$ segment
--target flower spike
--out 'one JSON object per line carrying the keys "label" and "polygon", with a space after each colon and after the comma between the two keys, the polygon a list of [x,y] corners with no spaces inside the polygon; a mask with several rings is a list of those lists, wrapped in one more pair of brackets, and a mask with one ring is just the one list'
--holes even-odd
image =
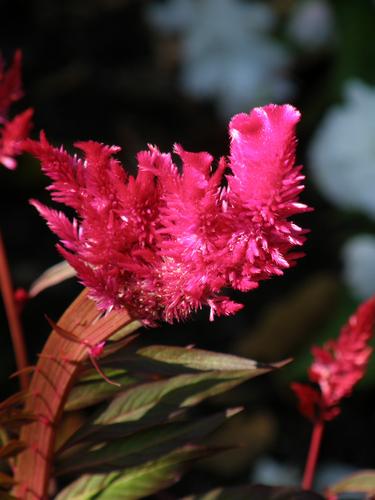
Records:
{"label": "flower spike", "polygon": [[[38,202],[32,202],[60,239],[59,251],[73,268],[101,310],[125,308],[146,325],[154,325],[161,320],[169,322],[186,319],[191,313],[207,305],[210,309],[210,317],[236,313],[242,306],[221,293],[225,287],[246,291],[256,288],[261,280],[280,275],[303,254],[294,250],[305,241],[304,231],[288,218],[309,209],[297,200],[303,187],[300,167],[295,166],[295,128],[301,114],[291,106],[269,105],[234,117],[228,126],[231,139],[229,160],[221,159],[214,169],[212,156],[208,152],[190,153],[177,144],[173,152],[179,156],[183,166],[182,173],[178,170],[171,155],[162,153],[154,145],[138,154],[138,173],[136,177],[129,176],[113,155],[120,149],[91,141],[75,143],[84,156],[70,156],[64,149],[52,147],[42,133],[39,141],[26,141],[26,149],[40,160],[43,171],[53,180],[49,188],[54,200],[75,209],[76,217],[71,221],[61,212],[50,209]],[[227,187],[222,185],[223,175],[227,171]]]}
{"label": "flower spike", "polygon": [[319,389],[303,384],[295,383],[291,385],[298,398],[300,411],[303,415],[314,422],[331,420],[340,413],[340,404],[343,398],[350,396],[354,387],[365,375],[369,359],[373,349],[368,345],[373,335],[375,323],[375,295],[361,305],[350,318],[347,324],[343,327],[337,340],[330,340],[322,347],[313,347],[312,352],[314,359],[308,373],[310,381],[318,385]]}
{"label": "flower spike", "polygon": [[27,138],[31,128],[31,121],[33,113],[33,109],[28,109],[14,117],[13,119],[9,119],[9,110],[12,104],[20,99],[23,95],[21,79],[21,64],[22,56],[20,51],[16,51],[13,62],[10,68],[6,71],[4,71],[2,58],[0,54],[0,163],[7,168],[12,170],[16,168],[17,164],[15,157],[22,153],[24,140]]}

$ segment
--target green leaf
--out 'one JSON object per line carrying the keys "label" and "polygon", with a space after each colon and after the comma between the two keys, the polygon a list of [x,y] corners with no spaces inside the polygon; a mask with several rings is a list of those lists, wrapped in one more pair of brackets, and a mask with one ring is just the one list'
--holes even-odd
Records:
{"label": "green leaf", "polygon": [[[78,383],[92,382],[103,381],[102,375],[98,373],[96,369],[91,366],[88,369],[84,370],[78,379]],[[123,376],[127,374],[127,371],[123,369],[105,369],[105,375],[112,379],[113,378]]]}
{"label": "green leaf", "polygon": [[93,499],[98,500],[136,500],[152,494],[176,482],[180,476],[183,464],[189,461],[206,456],[211,452],[204,447],[190,446],[186,446],[167,455],[160,459],[146,463],[139,467],[130,468],[123,471],[106,474],[83,475],[67,487],[57,495],[56,500],[89,500]]}
{"label": "green leaf", "polygon": [[144,428],[168,421],[177,411],[197,404],[207,398],[225,391],[251,378],[267,372],[272,368],[253,368],[237,371],[210,371],[179,375],[163,380],[141,384],[118,394],[109,404],[107,408],[97,414],[85,428],[78,430],[68,441],[64,448],[87,439],[101,441],[126,435]]}
{"label": "green leaf", "polygon": [[332,486],[328,490],[330,494],[337,493],[362,493],[375,494],[375,470],[365,470],[351,475]]}
{"label": "green leaf", "polygon": [[111,341],[115,341],[117,342],[128,336],[132,333],[138,329],[143,326],[141,322],[137,320],[134,320],[122,328],[113,335],[111,336],[109,340]]}
{"label": "green leaf", "polygon": [[113,472],[108,474],[97,474],[91,475],[87,474],[80,477],[61,491],[57,496],[55,500],[89,500],[95,498],[97,494],[104,490],[111,482],[121,476],[122,472]]}
{"label": "green leaf", "polygon": [[192,373],[199,371],[211,371],[209,370],[222,371],[255,370],[265,368],[269,370],[283,366],[285,362],[273,365],[259,363],[253,360],[247,359],[232,355],[210,352],[210,351],[189,348],[156,345],[142,348],[135,353],[130,352],[126,350],[110,356],[102,360],[102,365],[118,368],[126,368],[129,372],[154,373],[165,376]]}
{"label": "green leaf", "polygon": [[106,472],[115,469],[138,466],[151,460],[155,460],[169,452],[195,440],[202,438],[222,424],[228,418],[238,413],[241,409],[237,408],[195,421],[190,422],[182,421],[160,425],[134,434],[128,438],[110,442],[102,447],[85,451],[79,450],[78,456],[70,456],[58,464],[56,469],[58,475],[75,472]]}
{"label": "green leaf", "polygon": [[49,268],[40,275],[31,285],[29,292],[30,297],[36,297],[40,293],[46,289],[50,287],[54,286],[76,275],[76,271],[70,266],[68,262],[64,260],[64,261],[58,263]]}
{"label": "green leaf", "polygon": [[261,364],[253,360],[239,357],[233,355],[217,353],[205,350],[157,345],[153,345],[138,350],[137,352],[140,356],[164,363],[178,365],[185,368],[189,368],[193,370],[206,371],[214,370],[215,371],[226,371],[255,370],[261,367]]}
{"label": "green leaf", "polygon": [[108,399],[119,391],[124,390],[124,386],[128,386],[137,382],[137,379],[123,374],[111,376],[106,369],[106,375],[115,382],[120,384],[120,388],[106,382],[103,378],[98,375],[99,380],[96,380],[80,383],[74,387],[69,394],[67,401],[64,408],[64,411],[74,411],[91,406]]}

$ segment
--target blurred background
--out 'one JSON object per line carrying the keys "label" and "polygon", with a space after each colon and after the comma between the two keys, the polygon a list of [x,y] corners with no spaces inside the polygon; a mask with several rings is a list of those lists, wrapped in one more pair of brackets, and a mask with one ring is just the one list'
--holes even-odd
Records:
{"label": "blurred background", "polygon": [[[269,484],[298,483],[310,436],[310,424],[299,415],[289,385],[292,380],[304,381],[310,361],[310,346],[338,335],[340,327],[361,301],[375,292],[375,2],[370,0],[275,0],[254,2],[249,0],[104,0],[51,2],[47,0],[0,0],[0,47],[5,60],[10,62],[17,47],[24,53],[23,73],[25,96],[13,109],[14,113],[31,105],[35,110],[33,138],[43,129],[52,143],[72,150],[74,141],[91,139],[123,147],[119,157],[130,171],[136,172],[135,154],[149,142],[168,152],[175,141],[192,151],[208,151],[217,157],[228,154],[227,120],[234,114],[267,103],[291,103],[300,108],[303,116],[299,129],[298,162],[305,164],[306,189],[302,197],[315,211],[299,218],[300,225],[311,230],[305,247],[306,257],[282,277],[261,284],[259,290],[236,298],[247,305],[237,316],[209,322],[206,310],[187,323],[146,331],[142,341],[195,346],[244,356],[267,362],[293,357],[295,362],[277,373],[249,382],[225,397],[225,403],[244,404],[247,411],[213,437],[216,443],[239,443],[240,449],[196,465],[175,490],[186,493],[220,484],[233,484],[250,479]],[[0,177],[1,224],[16,286],[26,288],[49,266],[61,260],[54,247],[56,240],[28,202],[29,198],[49,199],[44,190],[46,180],[31,157],[23,156],[15,173],[1,168]],[[328,473],[336,477],[346,470],[375,467],[375,397],[375,361],[354,396],[345,402],[342,415],[327,427],[318,481],[323,484]],[[49,332],[44,313],[56,320],[80,289],[72,279],[45,292],[26,305],[23,315],[31,363],[41,348]],[[16,382],[7,379],[15,368],[4,312],[0,304],[1,397],[17,389]],[[219,398],[210,404],[221,406]]]}

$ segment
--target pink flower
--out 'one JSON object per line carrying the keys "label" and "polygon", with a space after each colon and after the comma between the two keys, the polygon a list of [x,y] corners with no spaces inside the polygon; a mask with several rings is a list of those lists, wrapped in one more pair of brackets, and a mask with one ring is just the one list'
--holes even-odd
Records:
{"label": "pink flower", "polygon": [[[230,287],[244,291],[256,288],[260,280],[283,274],[302,254],[293,250],[304,243],[304,232],[288,218],[309,209],[298,201],[304,178],[295,164],[295,127],[300,118],[299,112],[291,106],[270,105],[234,117],[229,126],[231,141],[229,160],[222,158],[214,170],[212,166],[213,159],[209,153],[189,153],[178,145],[173,149],[184,167],[181,173],[170,156],[152,146],[138,154],[138,173],[136,177],[129,176],[113,156],[120,149],[92,142],[76,143],[85,158],[71,157],[65,150],[52,147],[42,133],[39,142],[27,141],[27,150],[40,159],[43,170],[53,181],[49,188],[55,201],[63,203],[76,211],[78,217],[71,221],[61,212],[48,208],[36,201],[32,201],[60,239],[59,251],[77,271],[80,279],[102,310],[124,307],[147,324],[153,324],[161,319],[168,321],[187,318],[192,312],[207,304],[211,311],[210,316],[235,313],[243,306],[222,295],[222,289]],[[221,184],[226,170],[227,187]]]}
{"label": "pink flower", "polygon": [[368,344],[373,335],[373,331],[375,323],[375,295],[360,306],[341,331],[338,339],[329,341],[322,347],[313,347],[312,352],[314,360],[309,370],[309,379],[319,385],[319,390],[305,384],[293,383],[292,388],[298,397],[300,410],[304,416],[314,421],[322,420],[331,420],[340,413],[340,404],[342,399],[350,395],[355,385],[364,376],[372,349]]}
{"label": "pink flower", "polygon": [[17,165],[15,158],[22,152],[23,142],[27,137],[31,127],[32,109],[28,109],[10,120],[8,116],[11,105],[23,96],[21,81],[21,51],[16,51],[12,66],[6,71],[4,71],[4,64],[0,55],[0,163],[9,169],[14,169]]}

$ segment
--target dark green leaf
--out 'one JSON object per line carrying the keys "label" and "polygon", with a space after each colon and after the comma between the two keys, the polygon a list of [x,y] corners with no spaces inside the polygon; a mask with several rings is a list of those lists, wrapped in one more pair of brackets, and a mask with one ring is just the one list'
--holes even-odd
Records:
{"label": "dark green leaf", "polygon": [[122,374],[120,375],[112,375],[106,371],[106,375],[112,380],[120,385],[119,387],[112,385],[107,382],[98,374],[99,380],[95,380],[90,382],[86,382],[80,383],[73,388],[70,393],[64,408],[65,411],[72,411],[88,407],[96,404],[109,398],[118,392],[124,389],[124,387],[136,382],[136,379]]}
{"label": "dark green leaf", "polygon": [[253,368],[248,370],[236,371],[217,371],[180,375],[164,380],[141,384],[122,392],[112,400],[106,409],[97,414],[85,428],[77,431],[63,448],[65,448],[86,439],[100,441],[127,435],[131,433],[159,423],[168,421],[178,410],[196,405],[204,399],[225,391],[253,377],[269,371],[269,368]]}
{"label": "dark green leaf", "polygon": [[241,409],[232,409],[215,415],[191,422],[181,421],[158,426],[136,433],[128,438],[109,442],[104,446],[83,452],[79,451],[77,456],[71,456],[57,464],[57,474],[62,474],[76,472],[109,472],[110,470],[138,466],[151,460],[155,460],[188,443],[202,438],[222,424],[226,419],[238,413]]}
{"label": "dark green leaf", "polygon": [[189,461],[209,455],[210,451],[202,447],[187,446],[179,450],[174,451],[161,459],[144,464],[139,467],[130,468],[120,472],[112,472],[108,474],[97,474],[91,475],[87,474],[82,476],[67,487],[56,497],[56,500],[89,500],[94,499],[99,500],[136,500],[152,494],[172,484],[177,481],[180,475],[183,464]]}

